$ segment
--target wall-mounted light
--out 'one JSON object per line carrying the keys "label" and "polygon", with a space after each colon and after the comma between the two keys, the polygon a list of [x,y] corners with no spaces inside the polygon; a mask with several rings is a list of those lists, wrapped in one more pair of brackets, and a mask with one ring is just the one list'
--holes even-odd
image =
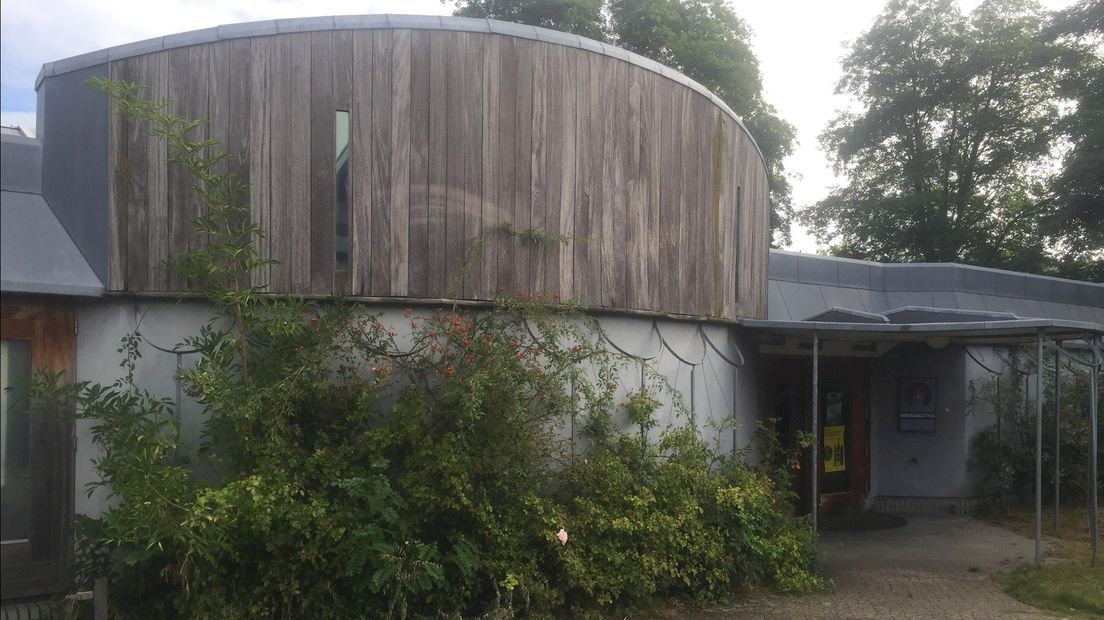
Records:
{"label": "wall-mounted light", "polygon": [[950,341],[948,337],[944,336],[933,336],[926,338],[926,342],[929,347],[933,349],[941,349],[945,347]]}

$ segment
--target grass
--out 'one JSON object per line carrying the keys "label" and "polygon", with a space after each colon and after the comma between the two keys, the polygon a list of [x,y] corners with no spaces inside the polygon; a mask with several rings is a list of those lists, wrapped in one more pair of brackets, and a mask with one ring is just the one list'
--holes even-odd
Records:
{"label": "grass", "polygon": [[[1031,606],[1078,616],[1104,618],[1104,561],[1099,557],[1096,568],[1089,565],[1091,551],[1088,526],[1087,512],[1084,508],[1062,507],[1060,514],[1059,531],[1055,536],[1053,510],[1043,511],[1043,526],[1045,558],[1042,567],[1022,566],[996,575],[995,579],[1009,595]],[[1012,509],[993,520],[995,524],[1029,538],[1034,538],[1034,511],[1029,506]]]}

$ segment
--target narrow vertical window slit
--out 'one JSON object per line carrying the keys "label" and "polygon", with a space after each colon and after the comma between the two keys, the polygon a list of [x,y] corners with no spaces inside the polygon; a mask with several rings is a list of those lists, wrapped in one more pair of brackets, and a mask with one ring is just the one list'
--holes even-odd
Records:
{"label": "narrow vertical window slit", "polygon": [[350,185],[349,168],[350,120],[349,111],[337,110],[335,121],[335,211],[334,217],[335,227],[335,266],[337,271],[342,272],[348,271],[350,249],[349,232],[349,207]]}

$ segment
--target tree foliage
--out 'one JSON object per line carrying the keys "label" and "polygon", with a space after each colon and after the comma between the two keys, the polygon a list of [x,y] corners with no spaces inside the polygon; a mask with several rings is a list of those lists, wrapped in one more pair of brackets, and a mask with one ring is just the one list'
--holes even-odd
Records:
{"label": "tree foliage", "polygon": [[1053,250],[1062,251],[1061,242],[1085,237],[1066,226],[1054,226],[1054,209],[1064,200],[1050,196],[1049,169],[1063,126],[1059,97],[1062,81],[1083,70],[1092,55],[1073,41],[1044,36],[1048,16],[1029,0],[992,0],[982,3],[971,15],[963,15],[952,0],[892,0],[870,29],[857,39],[844,59],[838,91],[853,96],[859,109],[839,113],[821,137],[823,146],[847,183],[802,215],[822,241],[835,240],[834,254],[883,261],[959,262],[1037,272],[1054,269]]}
{"label": "tree foliage", "polygon": [[1055,14],[1045,34],[1053,40],[1087,47],[1078,64],[1065,74],[1060,86],[1061,95],[1073,101],[1077,108],[1060,122],[1060,127],[1069,143],[1069,150],[1064,156],[1062,170],[1051,182],[1053,208],[1043,221],[1044,232],[1065,247],[1061,271],[1075,277],[1104,283],[1104,260],[1100,256],[1104,243],[1104,3],[1085,0],[1079,3]]}
{"label": "tree foliage", "polygon": [[749,29],[724,0],[459,0],[457,15],[498,19],[529,24],[569,32],[612,43],[680,71],[708,88],[723,100],[742,118],[764,154],[770,181],[772,240],[777,244],[789,244],[792,214],[791,187],[782,160],[793,151],[795,131],[764,98],[758,61],[751,47]]}

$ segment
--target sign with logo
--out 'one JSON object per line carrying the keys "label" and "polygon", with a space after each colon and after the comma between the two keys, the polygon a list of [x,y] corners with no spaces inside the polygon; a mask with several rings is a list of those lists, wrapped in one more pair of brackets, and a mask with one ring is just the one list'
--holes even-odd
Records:
{"label": "sign with logo", "polygon": [[904,377],[899,380],[898,387],[898,412],[899,430],[909,432],[934,432],[936,423],[936,391],[937,383],[935,378]]}
{"label": "sign with logo", "polygon": [[842,472],[846,470],[845,427],[841,425],[836,426],[826,426],[824,429],[824,447],[823,449],[824,469],[826,473]]}

